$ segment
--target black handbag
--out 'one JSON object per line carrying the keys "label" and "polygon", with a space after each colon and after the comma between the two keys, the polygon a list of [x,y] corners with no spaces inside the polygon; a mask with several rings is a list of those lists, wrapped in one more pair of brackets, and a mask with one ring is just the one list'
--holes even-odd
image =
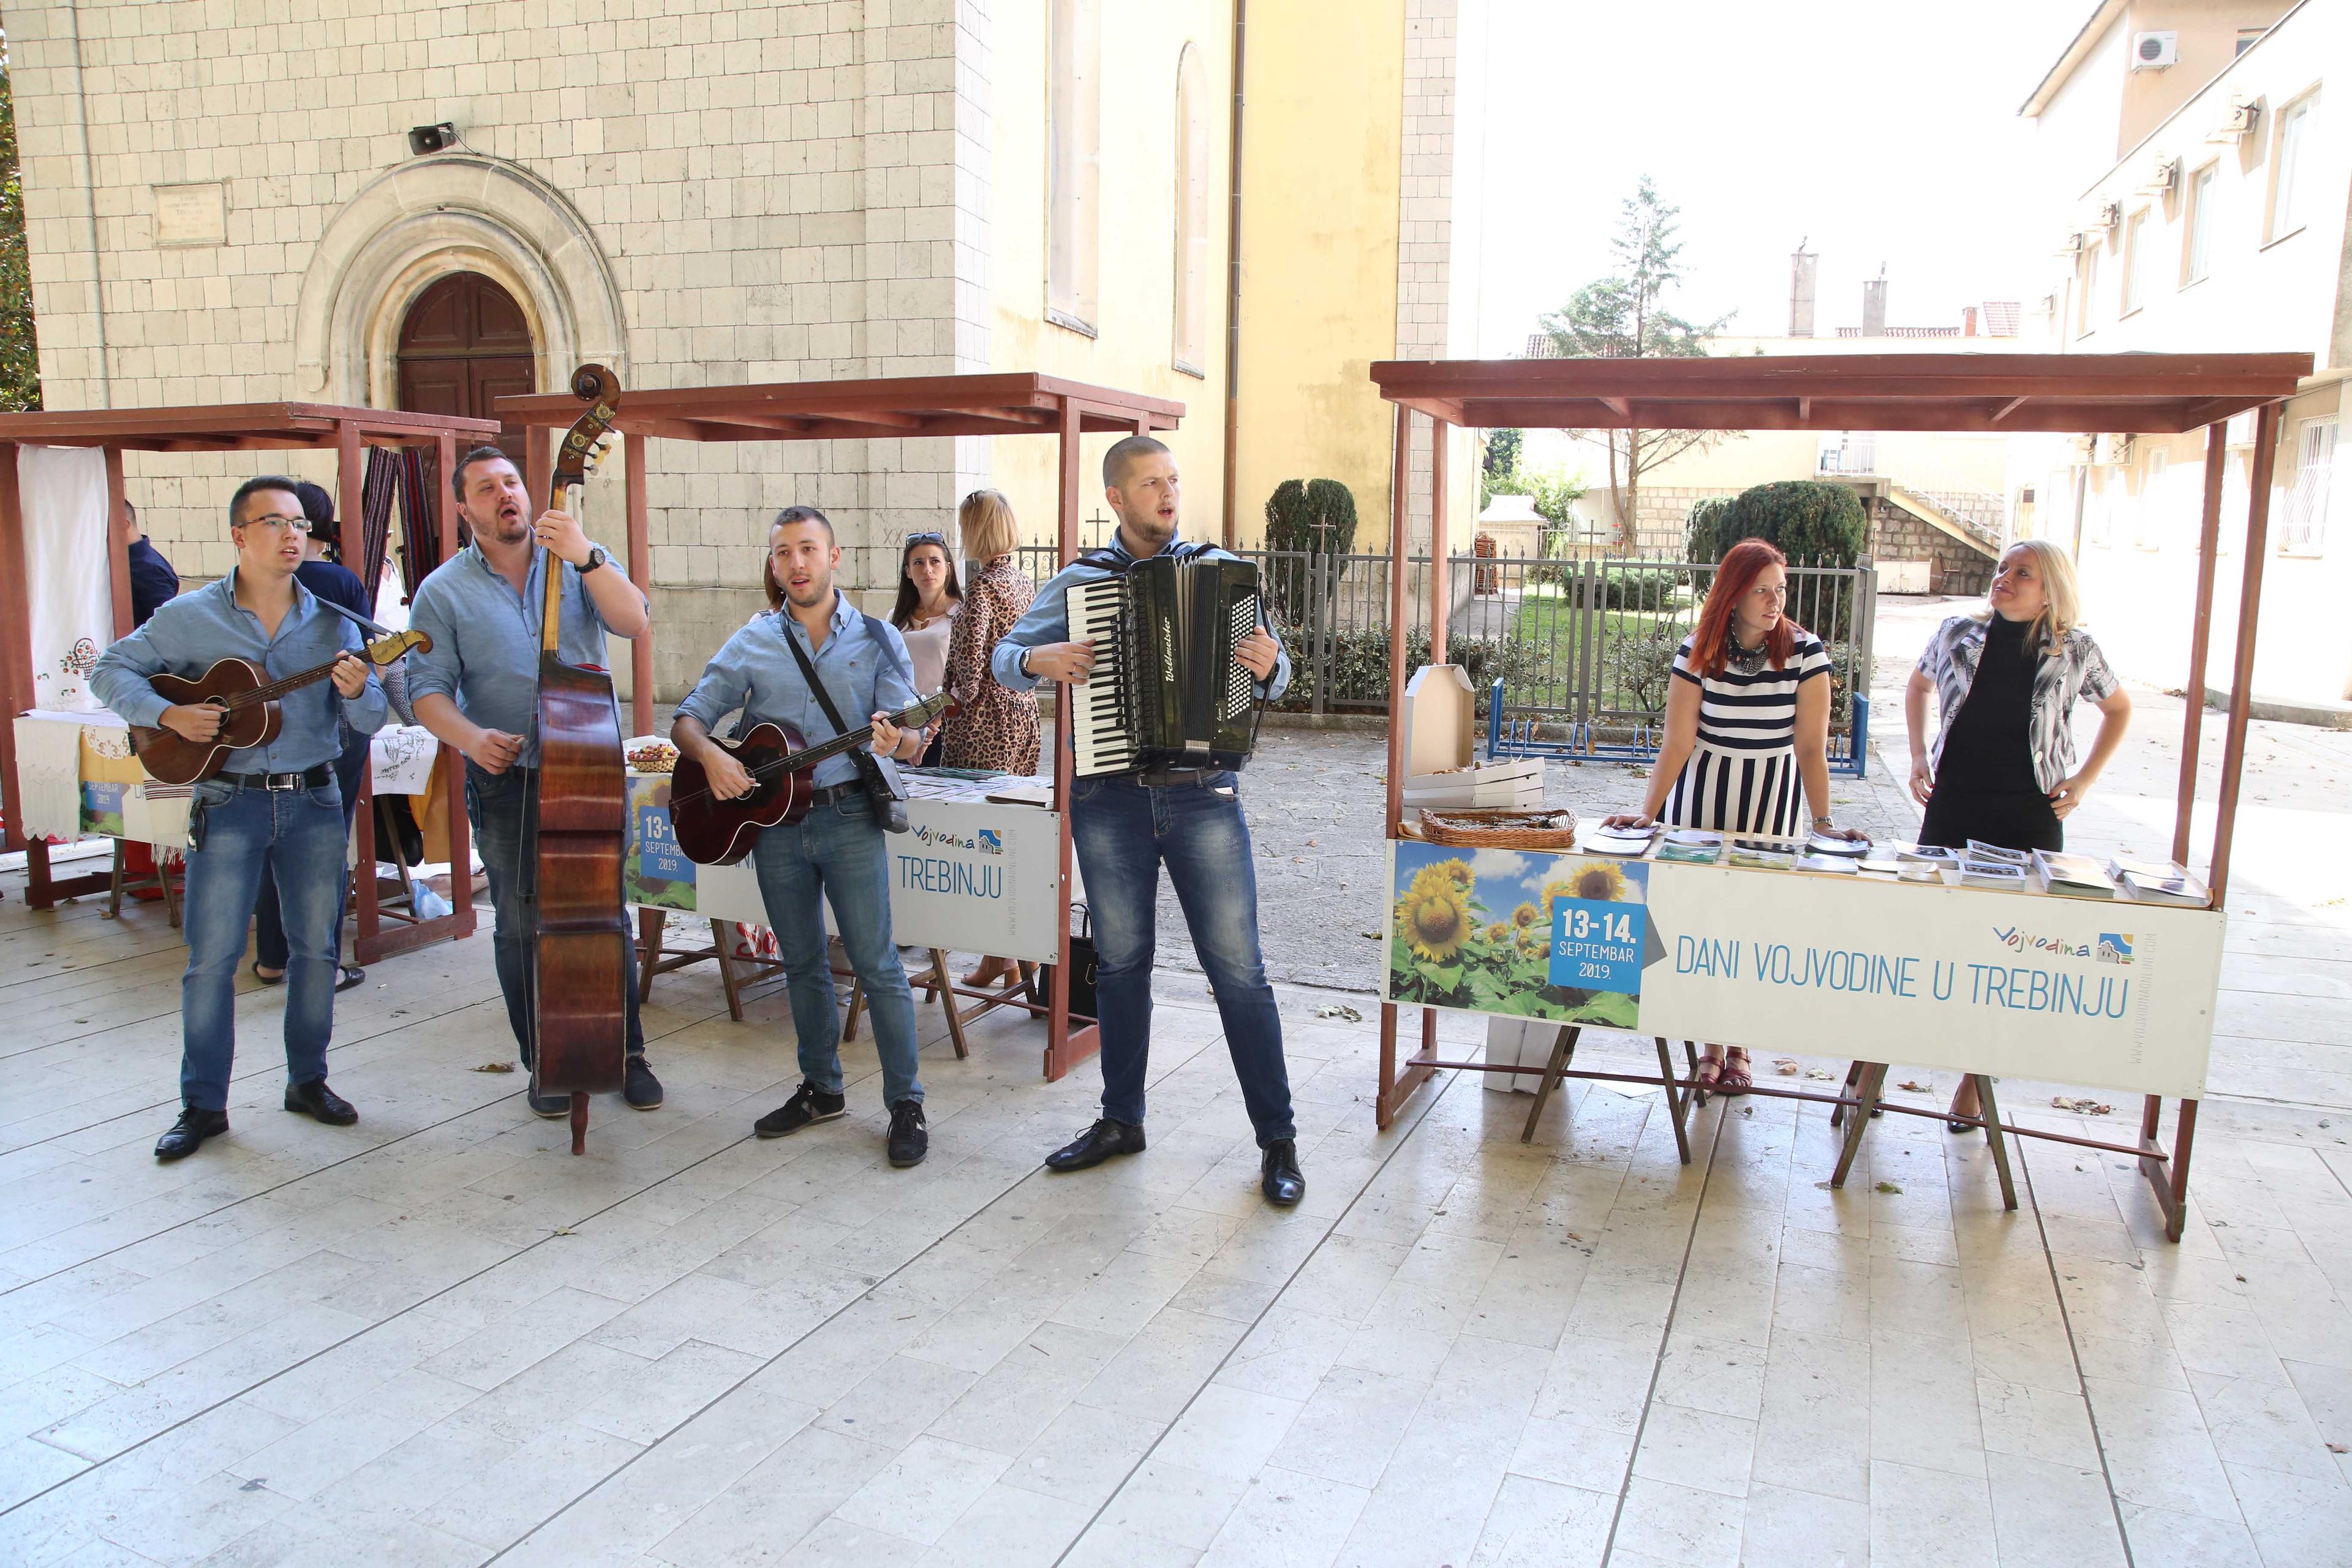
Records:
{"label": "black handbag", "polygon": [[[1085,904],[1073,905],[1073,912],[1078,916],[1081,931],[1072,932],[1069,944],[1071,967],[1068,1006],[1073,1018],[1097,1019],[1097,976],[1098,955],[1091,935],[1090,910]],[[1048,963],[1037,964],[1032,972],[1028,993],[1030,1002],[1038,1007],[1049,1007],[1055,964]]]}

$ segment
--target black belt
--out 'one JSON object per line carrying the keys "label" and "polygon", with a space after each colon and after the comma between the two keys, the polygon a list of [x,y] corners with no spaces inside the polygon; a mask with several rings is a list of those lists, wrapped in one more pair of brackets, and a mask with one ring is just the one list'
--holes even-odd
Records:
{"label": "black belt", "polygon": [[814,789],[810,796],[812,807],[831,805],[848,798],[864,798],[864,786],[861,781],[853,780],[845,783]]}
{"label": "black belt", "polygon": [[321,763],[300,773],[220,773],[215,776],[218,781],[235,787],[285,792],[321,787],[333,779],[331,764]]}
{"label": "black belt", "polygon": [[1153,788],[1188,788],[1206,785],[1222,774],[1224,770],[1209,768],[1169,769],[1143,769],[1131,776],[1138,786]]}

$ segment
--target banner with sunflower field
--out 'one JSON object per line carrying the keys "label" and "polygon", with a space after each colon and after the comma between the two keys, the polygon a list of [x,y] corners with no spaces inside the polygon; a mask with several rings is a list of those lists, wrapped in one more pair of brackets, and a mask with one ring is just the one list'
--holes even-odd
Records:
{"label": "banner with sunflower field", "polygon": [[1498,849],[1471,850],[1411,842],[1392,843],[1391,909],[1388,995],[1393,1002],[1637,1030],[1643,962],[1650,944],[1647,918],[1648,864],[1588,856]]}

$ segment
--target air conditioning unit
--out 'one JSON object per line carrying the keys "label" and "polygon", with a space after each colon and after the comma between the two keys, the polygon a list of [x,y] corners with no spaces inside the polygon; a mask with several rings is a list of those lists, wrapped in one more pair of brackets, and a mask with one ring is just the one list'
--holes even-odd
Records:
{"label": "air conditioning unit", "polygon": [[2241,142],[2252,132],[2260,112],[2259,101],[2254,99],[2241,95],[2233,97],[2225,117],[2204,139],[2210,143],[2232,144]]}
{"label": "air conditioning unit", "polygon": [[2168,68],[2178,63],[2178,31],[2166,30],[2137,33],[2134,37],[2129,68],[2134,71]]}
{"label": "air conditioning unit", "polygon": [[2096,439],[2095,460],[2104,464],[2115,465],[2126,464],[2132,459],[2133,437],[2130,434],[2101,434]]}
{"label": "air conditioning unit", "polygon": [[2059,248],[2054,254],[2062,258],[2077,258],[2085,247],[2085,236],[2080,233],[2070,233],[2064,237]]}
{"label": "air conditioning unit", "polygon": [[2156,196],[2168,196],[2177,189],[2180,170],[2180,160],[2167,154],[2158,154],[2149,171],[2147,179],[2138,189],[2141,194]]}
{"label": "air conditioning unit", "polygon": [[2109,201],[2100,205],[2097,210],[2096,225],[2099,228],[2111,231],[2116,228],[2121,224],[2123,209],[2120,201]]}

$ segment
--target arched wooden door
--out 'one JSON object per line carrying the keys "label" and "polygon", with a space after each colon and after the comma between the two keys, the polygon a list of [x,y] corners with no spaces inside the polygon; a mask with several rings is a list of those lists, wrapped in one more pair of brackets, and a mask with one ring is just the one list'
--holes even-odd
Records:
{"label": "arched wooden door", "polygon": [[[405,411],[478,418],[496,418],[495,398],[536,391],[536,361],[527,317],[512,297],[490,278],[463,271],[437,280],[416,300],[402,323],[398,343],[398,406]],[[520,468],[528,469],[526,438],[521,426],[505,426],[496,442]]]}

